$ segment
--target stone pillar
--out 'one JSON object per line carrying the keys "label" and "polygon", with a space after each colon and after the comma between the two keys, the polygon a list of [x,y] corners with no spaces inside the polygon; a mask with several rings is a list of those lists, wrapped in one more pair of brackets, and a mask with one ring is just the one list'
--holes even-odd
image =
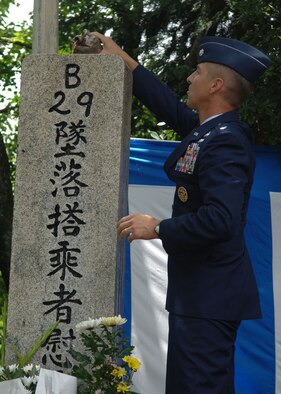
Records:
{"label": "stone pillar", "polygon": [[32,50],[33,53],[56,54],[58,51],[58,0],[34,0],[33,25]]}
{"label": "stone pillar", "polygon": [[125,259],[125,243],[118,241],[116,230],[116,220],[126,213],[128,176],[130,120],[131,114],[131,73],[120,58],[112,55],[32,55],[23,61],[20,114],[13,231],[10,292],[9,297],[7,359],[10,363],[13,358],[12,347],[18,348],[23,353],[33,344],[36,338],[58,319],[62,322],[36,357],[36,361],[51,369],[63,371],[70,367],[67,349],[75,339],[75,325],[83,320],[122,313],[123,299],[123,279]]}

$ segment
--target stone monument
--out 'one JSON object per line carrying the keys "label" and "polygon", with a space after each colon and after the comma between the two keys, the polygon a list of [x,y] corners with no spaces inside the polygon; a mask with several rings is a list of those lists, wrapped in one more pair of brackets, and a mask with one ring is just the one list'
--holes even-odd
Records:
{"label": "stone monument", "polygon": [[75,325],[83,320],[122,313],[123,281],[125,258],[125,243],[117,240],[116,221],[127,212],[127,196],[132,85],[130,72],[119,57],[112,55],[39,55],[28,56],[23,62],[22,77],[19,134],[16,180],[8,319],[7,362],[13,361],[13,347],[24,353],[47,328],[60,319],[60,324],[36,356],[35,361],[50,369],[64,371],[71,367],[71,360],[67,351],[76,338]]}

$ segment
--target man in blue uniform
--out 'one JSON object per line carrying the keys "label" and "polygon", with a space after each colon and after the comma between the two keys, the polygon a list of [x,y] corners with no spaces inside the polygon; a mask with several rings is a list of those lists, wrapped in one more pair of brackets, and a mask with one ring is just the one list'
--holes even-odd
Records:
{"label": "man in blue uniform", "polygon": [[248,202],[255,166],[252,135],[248,126],[240,121],[237,111],[243,101],[253,91],[253,84],[262,74],[270,64],[269,58],[257,49],[240,41],[219,37],[206,37],[201,40],[198,56],[198,67],[188,78],[187,105],[179,100],[168,87],[135,61],[109,38],[98,33],[94,33],[103,43],[103,53],[113,53],[121,56],[133,72],[133,90],[135,95],[162,120],[183,136],[183,140],[166,161],[164,168],[168,176],[176,185],[172,217],[161,221],[145,214],[132,214],[120,219],[117,226],[120,239],[128,235],[128,240],[160,238],[168,256],[168,284],[166,308],[169,312],[169,337],[167,363],[166,394],[234,394],[234,345],[238,328],[242,319],[255,319],[261,317],[258,293],[256,283],[243,236]]}

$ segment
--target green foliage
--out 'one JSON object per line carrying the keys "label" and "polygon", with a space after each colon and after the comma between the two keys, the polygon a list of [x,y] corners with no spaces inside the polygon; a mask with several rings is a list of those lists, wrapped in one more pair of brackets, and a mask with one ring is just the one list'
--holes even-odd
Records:
{"label": "green foliage", "polygon": [[268,1],[260,0],[245,0],[243,1],[229,1],[230,11],[233,15],[231,18],[231,23],[228,28],[228,35],[232,36],[250,43],[267,53],[271,59],[273,63],[266,73],[264,78],[257,82],[254,94],[243,107],[241,110],[241,115],[243,119],[252,125],[255,135],[257,144],[262,145],[281,145],[281,133],[279,126],[281,118],[281,114],[279,109],[281,105],[281,97],[280,90],[275,88],[281,83],[281,43],[280,39],[281,31],[281,9],[279,0]]}
{"label": "green foliage", "polygon": [[17,137],[19,109],[19,91],[17,87],[17,82],[20,78],[21,63],[23,59],[31,50],[31,25],[25,21],[21,24],[17,24],[9,22],[5,19],[10,5],[16,2],[13,0],[1,0],[0,13],[0,90],[0,132],[3,136],[11,167],[11,175],[14,180],[15,172]]}

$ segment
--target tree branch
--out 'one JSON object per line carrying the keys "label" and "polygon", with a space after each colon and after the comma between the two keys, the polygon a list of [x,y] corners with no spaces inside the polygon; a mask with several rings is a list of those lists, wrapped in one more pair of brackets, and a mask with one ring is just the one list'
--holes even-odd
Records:
{"label": "tree branch", "polygon": [[0,113],[3,113],[8,112],[9,109],[11,104],[9,103],[7,106],[1,109],[0,108]]}
{"label": "tree branch", "polygon": [[17,45],[23,47],[27,49],[31,49],[32,47],[31,45],[15,39],[4,37],[0,37],[0,42],[1,42],[9,44]]}

